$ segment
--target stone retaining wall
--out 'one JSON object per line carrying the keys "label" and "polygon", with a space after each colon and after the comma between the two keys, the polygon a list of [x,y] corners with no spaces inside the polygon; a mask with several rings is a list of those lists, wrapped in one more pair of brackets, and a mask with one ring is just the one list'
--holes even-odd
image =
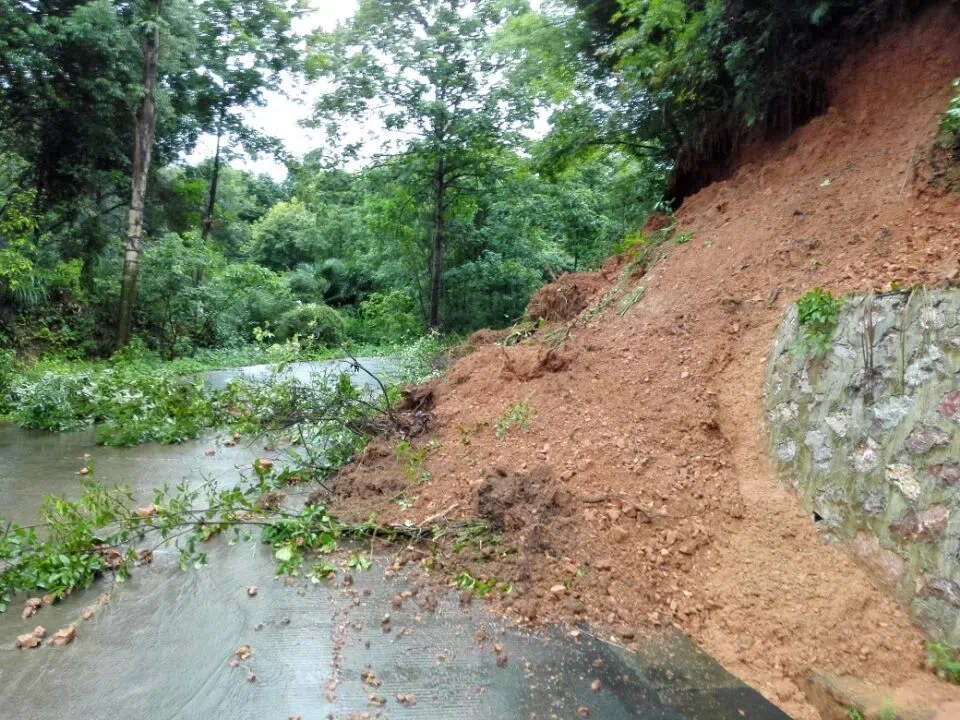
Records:
{"label": "stone retaining wall", "polygon": [[791,308],[779,328],[767,368],[766,413],[771,450],[782,472],[831,539],[844,545],[908,607],[916,621],[934,638],[960,647],[960,291],[922,291],[845,299],[831,350],[819,358],[803,350],[796,306]]}

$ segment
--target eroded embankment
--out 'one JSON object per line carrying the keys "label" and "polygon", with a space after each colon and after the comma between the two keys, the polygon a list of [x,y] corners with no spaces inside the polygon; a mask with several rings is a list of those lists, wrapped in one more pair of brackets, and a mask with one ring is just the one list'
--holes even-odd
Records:
{"label": "eroded embankment", "polygon": [[397,521],[484,516],[502,528],[502,544],[456,560],[475,574],[511,582],[518,591],[495,601],[502,612],[519,621],[584,621],[609,629],[628,645],[647,629],[675,625],[696,639],[728,669],[754,685],[796,718],[818,717],[802,691],[810,668],[863,677],[888,685],[921,684],[929,702],[949,702],[952,690],[923,672],[922,636],[896,602],[845,552],[826,544],[794,493],[778,481],[764,450],[762,393],[766,358],[785,307],[816,285],[841,293],[888,289],[890,283],[935,285],[956,272],[960,248],[959,199],[928,187],[924,161],[960,61],[956,12],[946,5],[863,53],[839,74],[833,108],[778,147],[758,150],[733,177],[690,198],[678,215],[679,231],[693,236],[648,269],[611,261],[601,273],[569,279],[590,302],[573,320],[559,313],[554,322],[517,346],[483,345],[457,363],[433,391],[433,421],[415,446],[428,449],[411,485],[409,455],[398,461],[394,446],[375,446],[344,476],[340,511]]}

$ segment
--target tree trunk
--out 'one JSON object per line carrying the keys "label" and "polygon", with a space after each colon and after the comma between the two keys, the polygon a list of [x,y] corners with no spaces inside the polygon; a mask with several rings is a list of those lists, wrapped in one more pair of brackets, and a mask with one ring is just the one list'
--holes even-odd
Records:
{"label": "tree trunk", "polygon": [[443,252],[445,244],[445,196],[446,190],[444,161],[441,157],[438,163],[434,178],[434,212],[430,294],[429,315],[428,324],[430,329],[436,329],[439,325],[439,307],[441,292],[441,282],[443,267]]}
{"label": "tree trunk", "polygon": [[214,223],[214,216],[220,167],[220,160],[221,142],[223,131],[223,127],[225,112],[225,108],[221,106],[217,127],[216,148],[213,163],[207,208],[202,227],[201,239],[206,242]]}
{"label": "tree trunk", "polygon": [[157,117],[156,94],[159,48],[159,0],[155,0],[151,5],[153,26],[146,33],[143,45],[143,94],[139,102],[135,115],[132,166],[131,201],[128,219],[128,229],[124,247],[124,257],[117,336],[116,343],[118,349],[124,347],[130,339],[142,240],[145,198]]}

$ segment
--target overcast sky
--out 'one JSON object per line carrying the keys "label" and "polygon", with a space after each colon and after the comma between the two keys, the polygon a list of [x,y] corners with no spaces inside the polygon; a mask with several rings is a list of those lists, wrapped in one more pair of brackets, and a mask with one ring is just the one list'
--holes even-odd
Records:
{"label": "overcast sky", "polygon": [[[298,123],[309,115],[316,92],[301,82],[295,82],[291,80],[284,87],[287,97],[279,93],[266,93],[266,106],[248,109],[244,114],[250,125],[269,135],[280,138],[289,152],[298,157],[320,146],[324,139],[322,131],[302,128]],[[356,6],[356,0],[310,0],[311,12],[296,22],[296,30],[304,34],[319,28],[332,31],[338,22],[351,16]],[[262,157],[256,161],[245,159],[231,164],[257,172],[267,172],[279,181],[285,177],[287,171],[283,165],[268,157]],[[213,137],[201,138],[195,151],[186,160],[192,164],[213,156],[215,145]]]}

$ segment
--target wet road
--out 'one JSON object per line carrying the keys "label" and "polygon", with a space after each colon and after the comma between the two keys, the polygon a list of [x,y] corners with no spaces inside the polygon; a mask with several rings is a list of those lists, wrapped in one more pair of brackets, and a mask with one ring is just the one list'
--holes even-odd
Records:
{"label": "wet road", "polygon": [[[229,546],[225,542],[211,549],[208,567],[180,572],[174,550],[158,552],[152,565],[135,570],[131,580],[115,586],[105,582],[23,621],[17,603],[0,618],[0,718],[31,720],[115,720],[129,717],[148,720],[330,718],[580,718],[581,708],[592,718],[641,718],[679,720],[780,720],[786,717],[678,635],[662,636],[637,656],[582,634],[576,638],[557,628],[533,635],[508,628],[483,611],[482,600],[463,607],[454,593],[438,596],[415,587],[416,577],[385,577],[383,560],[345,585],[343,571],[333,582],[288,584],[276,578],[270,550],[256,541]],[[0,425],[0,516],[23,523],[34,521],[43,495],[76,493],[85,451],[94,454],[98,480],[127,483],[142,497],[161,484],[212,477],[231,482],[264,450],[256,446],[224,447],[212,436],[178,446],[144,446],[126,449],[93,448],[93,433],[45,434]],[[50,632],[76,622],[77,638],[68,648],[13,649],[15,637],[41,624]],[[252,648],[251,658],[231,668],[235,650],[245,644]],[[87,608],[95,609],[90,621],[79,619]],[[260,587],[255,597],[246,595],[251,584]],[[395,597],[414,592],[396,607]]]}

